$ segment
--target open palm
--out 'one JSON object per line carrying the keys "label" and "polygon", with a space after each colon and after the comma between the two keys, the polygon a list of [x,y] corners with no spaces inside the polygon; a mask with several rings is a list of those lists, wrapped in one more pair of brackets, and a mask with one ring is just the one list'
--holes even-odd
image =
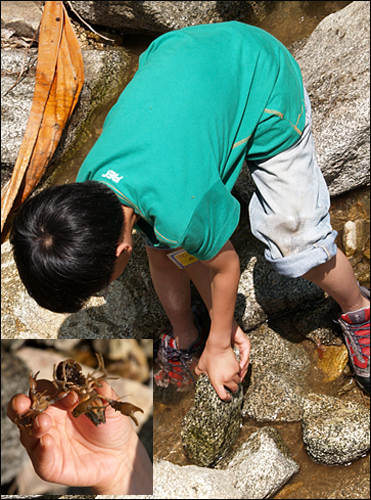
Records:
{"label": "open palm", "polygon": [[[65,399],[50,407],[43,413],[39,415],[33,425],[31,434],[29,427],[21,430],[20,438],[28,453],[39,476],[46,481],[73,486],[99,486],[110,485],[121,478],[127,465],[127,448],[132,442],[136,435],[128,418],[115,411],[109,406],[106,410],[106,424],[102,424],[96,427],[84,414],[77,418],[73,417],[71,411],[77,404],[76,394],[70,393]],[[22,394],[14,396],[8,406],[8,416],[14,422],[16,416],[30,408],[31,400]],[[103,387],[97,389],[102,395],[114,399],[118,399],[109,385],[103,382]],[[38,383],[38,390],[53,390],[52,383],[41,379]]]}

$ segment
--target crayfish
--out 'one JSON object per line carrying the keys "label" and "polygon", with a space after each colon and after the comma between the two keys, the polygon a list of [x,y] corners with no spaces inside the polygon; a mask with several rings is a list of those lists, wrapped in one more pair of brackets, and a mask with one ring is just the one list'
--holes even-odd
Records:
{"label": "crayfish", "polygon": [[[31,407],[25,412],[18,416],[15,422],[17,426],[21,429],[32,425],[35,418],[44,411],[51,405],[61,400],[72,391],[76,392],[79,398],[79,404],[72,410],[72,415],[76,418],[83,414],[87,416],[96,426],[106,422],[105,415],[106,407],[111,406],[115,411],[119,411],[124,415],[129,416],[138,426],[138,422],[133,413],[139,411],[143,413],[142,409],[131,404],[110,399],[99,394],[94,389],[103,385],[99,381],[110,379],[114,379],[119,377],[109,377],[105,368],[102,354],[96,354],[98,361],[98,367],[91,373],[86,376],[83,375],[81,366],[77,362],[72,359],[68,359],[59,363],[57,367],[53,365],[53,384],[57,391],[53,396],[47,395],[45,390],[43,393],[37,391],[36,379],[39,372],[33,377],[31,371],[29,376]],[[94,377],[100,370],[104,374],[97,378]]]}

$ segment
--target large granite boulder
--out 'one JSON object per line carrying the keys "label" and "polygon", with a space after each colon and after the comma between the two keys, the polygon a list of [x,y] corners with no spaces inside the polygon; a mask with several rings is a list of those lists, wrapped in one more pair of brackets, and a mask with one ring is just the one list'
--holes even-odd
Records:
{"label": "large granite boulder", "polygon": [[370,79],[370,2],[366,1],[353,2],[343,9],[326,17],[316,28],[304,46],[293,53],[302,70],[303,79],[311,100],[313,111],[313,124],[312,128],[318,156],[319,165],[325,176],[331,195],[336,195],[369,183],[370,165],[370,95],[369,91]]}
{"label": "large granite boulder", "polygon": [[104,26],[122,31],[124,33],[140,33],[159,34],[193,25],[206,24],[234,20],[256,21],[266,15],[266,5],[271,2],[262,2],[248,1],[244,2],[236,1],[146,1],[141,2],[133,1],[71,1],[71,5],[86,21],[94,25]]}
{"label": "large granite boulder", "polygon": [[[310,98],[312,107],[312,130],[317,152],[318,162],[326,180],[331,196],[338,195],[369,183],[370,167],[370,95],[369,91],[370,73],[370,1],[353,2],[343,9],[326,17],[321,21],[307,40],[294,43],[289,49],[299,64],[302,72],[304,82]],[[233,191],[248,204],[255,188],[246,162]]]}
{"label": "large granite boulder", "polygon": [[[76,175],[71,166],[76,160],[70,157],[74,152],[73,144],[78,141],[79,146],[92,137],[99,138],[101,127],[97,129],[97,111],[117,96],[128,76],[128,69],[130,62],[130,55],[121,47],[115,47],[105,50],[83,50],[85,80],[79,101],[69,122],[64,129],[60,142],[52,159],[53,164],[65,153],[69,151],[64,160],[64,167]],[[29,69],[21,80],[2,98],[1,107],[1,183],[2,187],[10,178],[26,128],[33,98],[37,58],[37,49],[30,49],[25,60],[23,51],[14,49],[7,51],[2,51],[1,61],[2,81],[2,89],[3,93],[12,87],[24,65]]]}

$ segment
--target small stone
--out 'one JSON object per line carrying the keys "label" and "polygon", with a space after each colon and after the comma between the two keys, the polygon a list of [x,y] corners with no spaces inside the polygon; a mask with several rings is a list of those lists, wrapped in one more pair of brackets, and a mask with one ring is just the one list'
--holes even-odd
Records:
{"label": "small stone", "polygon": [[349,221],[344,225],[343,232],[343,244],[347,257],[350,257],[354,255],[359,251],[362,251],[365,243],[366,238],[365,231],[365,220],[359,219],[355,221]]}
{"label": "small stone", "polygon": [[343,228],[343,244],[346,256],[349,257],[353,256],[357,250],[357,245],[356,226],[353,221],[348,221]]}

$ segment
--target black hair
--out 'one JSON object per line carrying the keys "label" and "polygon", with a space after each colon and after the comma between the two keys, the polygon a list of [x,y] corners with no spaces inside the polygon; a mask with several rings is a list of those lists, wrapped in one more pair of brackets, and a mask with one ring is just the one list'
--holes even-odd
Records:
{"label": "black hair", "polygon": [[67,313],[77,312],[91,296],[107,286],[113,273],[116,259],[116,248],[123,232],[124,224],[124,214],[118,197],[110,188],[99,182],[89,181],[82,183],[75,183],[51,187],[28,199],[21,206],[13,222],[10,238],[13,249],[14,257],[21,279],[29,293],[41,307],[60,313]]}

